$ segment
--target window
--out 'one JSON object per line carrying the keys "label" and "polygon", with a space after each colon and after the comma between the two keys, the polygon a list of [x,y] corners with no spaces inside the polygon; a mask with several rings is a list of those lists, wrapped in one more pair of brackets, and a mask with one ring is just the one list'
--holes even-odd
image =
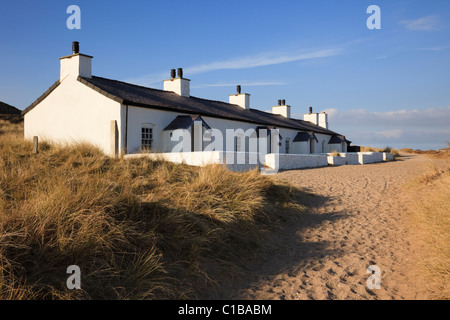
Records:
{"label": "window", "polygon": [[239,135],[240,136],[235,136],[235,152],[239,152],[243,151],[242,148],[242,142],[243,136]]}
{"label": "window", "polygon": [[142,127],[141,140],[141,147],[142,151],[151,151],[152,147],[153,137],[153,129],[149,127]]}
{"label": "window", "polygon": [[285,145],[285,153],[288,154],[289,154],[290,150],[290,139],[288,138],[286,138]]}

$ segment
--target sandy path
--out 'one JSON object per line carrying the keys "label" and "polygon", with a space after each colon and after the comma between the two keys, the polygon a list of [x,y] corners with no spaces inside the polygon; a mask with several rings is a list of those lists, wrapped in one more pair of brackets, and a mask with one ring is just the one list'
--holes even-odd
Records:
{"label": "sandy path", "polygon": [[[360,166],[346,166],[287,171],[277,174],[277,178],[288,181],[317,195],[309,197],[309,205],[316,209],[297,223],[293,224],[273,241],[273,247],[261,263],[257,263],[246,270],[248,280],[238,288],[234,288],[228,297],[243,299],[418,299],[426,297],[414,264],[414,247],[411,242],[413,235],[406,227],[399,187],[427,169],[429,160],[420,156],[408,156],[401,161]],[[366,270],[371,265],[377,265],[381,271],[381,288],[370,290],[365,286],[369,275]]]}

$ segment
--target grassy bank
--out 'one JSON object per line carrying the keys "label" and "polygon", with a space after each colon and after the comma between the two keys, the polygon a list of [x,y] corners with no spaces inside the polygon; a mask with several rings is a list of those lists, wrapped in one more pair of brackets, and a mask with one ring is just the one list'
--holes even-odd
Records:
{"label": "grassy bank", "polygon": [[399,151],[396,149],[392,148],[388,146],[385,148],[376,148],[368,146],[361,146],[361,152],[384,152],[391,153],[395,156],[393,157],[396,158],[400,156]]}
{"label": "grassy bank", "polygon": [[420,150],[414,150],[410,148],[406,148],[399,150],[402,152],[413,154],[425,155],[426,156],[433,159],[449,159],[450,157],[450,145],[449,143],[449,147],[444,149],[436,150],[424,150],[426,151]]}
{"label": "grassy bank", "polygon": [[[428,288],[431,298],[440,299],[450,299],[450,153],[441,153],[437,155],[432,151],[429,156],[431,160],[428,172],[412,183],[407,190],[409,194],[408,212],[411,217],[411,228],[416,235],[418,235],[423,247],[419,256],[422,257],[417,262],[420,267],[423,276],[429,284]],[[428,156],[427,152],[422,154]]]}
{"label": "grassy bank", "polygon": [[[195,298],[202,292],[221,285],[217,280],[225,275],[234,276],[243,258],[261,247],[266,233],[276,227],[277,223],[305,211],[299,200],[301,193],[287,185],[282,185],[255,171],[240,173],[231,172],[220,166],[198,168],[145,159],[126,160],[107,157],[96,148],[85,144],[66,146],[41,143],[39,155],[31,154],[32,144],[23,140],[22,124],[0,120],[0,299],[116,299]],[[81,270],[82,289],[73,291],[66,288],[66,267],[77,264]]]}

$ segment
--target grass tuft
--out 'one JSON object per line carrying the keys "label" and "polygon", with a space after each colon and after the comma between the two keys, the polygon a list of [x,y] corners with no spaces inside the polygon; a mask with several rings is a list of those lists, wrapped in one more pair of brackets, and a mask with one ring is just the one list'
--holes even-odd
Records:
{"label": "grass tuft", "polygon": [[437,299],[450,299],[450,188],[450,160],[443,162],[435,162],[433,167],[429,171],[414,182],[410,187],[411,200],[408,211],[412,218],[412,222],[411,226],[415,233],[418,234],[424,247],[421,259],[418,263],[429,285],[430,297]]}
{"label": "grass tuft", "polygon": [[399,150],[393,148],[388,146],[384,148],[380,148],[368,147],[362,146],[361,148],[361,152],[384,152],[393,154],[394,158],[395,159],[399,157],[400,155]]}

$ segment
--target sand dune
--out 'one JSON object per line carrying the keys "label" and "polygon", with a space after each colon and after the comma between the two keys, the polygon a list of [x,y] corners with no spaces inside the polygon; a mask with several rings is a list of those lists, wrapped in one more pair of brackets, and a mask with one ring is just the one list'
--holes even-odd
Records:
{"label": "sand dune", "polygon": [[[406,221],[407,217],[401,208],[405,205],[401,198],[400,186],[427,170],[426,157],[410,155],[399,161],[367,165],[331,167],[303,170],[297,170],[278,173],[276,178],[288,181],[317,195],[309,198],[309,205],[313,208],[313,212],[304,216],[272,239],[272,248],[268,250],[260,263],[250,264],[245,272],[248,280],[224,294],[223,298],[254,299],[417,299],[426,298],[425,287],[420,278],[415,263],[415,253],[414,234],[407,228]],[[366,284],[368,277],[367,268],[371,265],[379,266],[381,273],[381,289],[369,289]]]}

